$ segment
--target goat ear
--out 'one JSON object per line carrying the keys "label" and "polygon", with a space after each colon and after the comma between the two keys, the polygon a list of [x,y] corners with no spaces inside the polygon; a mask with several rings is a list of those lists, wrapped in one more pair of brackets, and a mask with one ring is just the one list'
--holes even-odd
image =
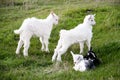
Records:
{"label": "goat ear", "polygon": [[92,47],[90,47],[90,51],[92,51]]}
{"label": "goat ear", "polygon": [[74,55],[74,54],[71,50],[70,52],[72,55],[73,57]]}
{"label": "goat ear", "polygon": [[95,59],[97,57],[95,53],[93,52],[91,52],[91,54]]}
{"label": "goat ear", "polygon": [[52,11],[50,13],[54,18],[54,12]]}
{"label": "goat ear", "polygon": [[91,14],[90,17],[88,19],[89,21],[92,17],[92,16]]}
{"label": "goat ear", "polygon": [[55,12],[52,11],[49,13],[53,14]]}

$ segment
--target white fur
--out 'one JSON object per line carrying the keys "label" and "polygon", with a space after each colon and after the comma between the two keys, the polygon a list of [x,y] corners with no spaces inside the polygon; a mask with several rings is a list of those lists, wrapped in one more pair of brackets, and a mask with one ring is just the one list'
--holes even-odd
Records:
{"label": "white fur", "polygon": [[32,17],[33,18],[28,18],[24,20],[21,26],[18,30],[14,30],[15,35],[16,34],[20,34],[20,39],[18,43],[18,45],[16,50],[16,54],[19,54],[20,50],[20,49],[24,43],[24,51],[23,49],[24,56],[28,56],[28,51],[30,43],[30,40],[33,35],[37,36],[37,38],[38,36],[42,44],[41,50],[46,51],[50,52],[49,51],[48,46],[49,42],[49,38],[52,30],[53,24],[57,25],[58,23],[58,19],[59,19],[57,15],[54,13],[52,11],[46,19],[39,19]]}
{"label": "white fur", "polygon": [[74,65],[73,69],[76,71],[81,71],[82,72],[87,70],[86,63],[88,63],[88,60],[84,60],[83,56],[78,54],[74,54],[71,50],[71,52],[73,59],[75,65]]}
{"label": "white fur", "polygon": [[56,58],[57,56],[57,61],[61,61],[61,55],[65,53],[70,46],[75,43],[79,43],[80,45],[80,53],[84,52],[83,51],[84,45],[85,42],[87,44],[88,48],[88,50],[90,50],[91,44],[90,44],[92,36],[92,25],[95,25],[96,21],[95,23],[94,16],[96,15],[88,15],[84,18],[84,22],[81,24],[80,24],[76,27],[70,30],[61,30],[60,33],[60,38],[58,42],[58,46],[57,44],[55,51],[54,49],[54,55],[52,56],[52,60],[53,62]]}
{"label": "white fur", "polygon": [[72,68],[76,71],[81,71],[82,72],[87,70],[86,66],[85,65],[85,61],[87,60],[83,60],[81,61],[77,64],[74,64],[76,65]]}

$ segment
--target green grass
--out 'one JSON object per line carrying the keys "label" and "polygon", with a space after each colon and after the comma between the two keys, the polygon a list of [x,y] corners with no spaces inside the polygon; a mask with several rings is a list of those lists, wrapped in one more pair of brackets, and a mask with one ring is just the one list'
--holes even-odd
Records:
{"label": "green grass", "polygon": [[[15,0],[15,5],[13,6],[6,6],[3,4],[0,8],[0,80],[120,80],[120,67],[119,69],[120,63],[120,14],[120,6],[119,1],[115,2],[94,2],[91,0],[85,2],[84,0],[75,0],[77,1],[71,0],[67,1],[63,0],[47,0],[48,2],[43,1],[45,0],[34,0],[38,2],[34,2],[31,6],[30,4],[29,7],[26,11],[25,5],[24,7],[22,3],[23,0]],[[62,29],[69,29],[73,28],[78,25],[78,24],[83,22],[84,16],[88,14],[96,14],[96,18],[95,19],[97,23],[96,24],[93,28],[93,31],[92,46],[97,55],[100,59],[102,62],[102,64],[96,68],[96,69],[84,72],[77,72],[73,70],[73,64],[72,57],[70,53],[71,50],[76,53],[79,53],[79,45],[77,44],[71,46],[66,53],[62,57],[63,62],[61,63],[52,63],[51,60],[52,56],[54,52],[54,48],[56,47],[58,39],[59,39],[59,31]],[[29,50],[29,57],[25,58],[23,56],[22,49],[19,56],[15,54],[15,52],[19,38],[19,35],[15,35],[12,30],[18,29],[21,25],[24,19],[33,16],[39,18],[46,18],[50,12],[52,9],[60,18],[59,24],[54,27],[51,34],[49,47],[50,51],[50,53],[43,52],[39,49],[41,48],[41,43],[40,43],[38,38],[35,38],[37,37],[31,39],[31,44]],[[84,53],[83,55],[87,53],[87,48],[85,45]],[[87,12],[87,10],[91,10],[93,12]]]}

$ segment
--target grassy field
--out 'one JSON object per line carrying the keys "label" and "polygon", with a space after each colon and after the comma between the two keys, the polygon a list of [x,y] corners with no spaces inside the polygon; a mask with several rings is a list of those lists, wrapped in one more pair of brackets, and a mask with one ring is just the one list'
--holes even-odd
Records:
{"label": "grassy field", "polygon": [[[0,7],[0,80],[120,80],[120,4],[119,0],[115,2],[111,0],[111,2],[102,2],[99,0],[95,2],[96,1],[90,0],[37,0],[32,0],[35,2],[30,2],[26,5],[23,5],[23,0],[15,0],[14,5],[10,5],[2,4]],[[73,28],[79,24],[80,23],[82,23],[84,18],[86,14],[96,14],[96,24],[93,28],[93,34],[92,43],[91,43],[94,50],[102,62],[102,64],[96,68],[96,69],[84,72],[77,72],[73,70],[73,64],[72,57],[70,53],[70,49],[71,50],[76,53],[79,53],[79,45],[77,44],[71,46],[66,53],[62,57],[63,62],[59,64],[53,63],[52,63],[51,59],[54,52],[54,48],[56,47],[58,39],[59,39],[59,31],[62,29],[69,29]],[[24,19],[29,17],[46,18],[50,12],[52,9],[60,18],[59,24],[54,27],[51,34],[49,47],[50,51],[50,53],[43,52],[40,50],[41,46],[39,39],[35,37],[31,39],[31,44],[29,50],[29,57],[25,58],[23,56],[22,51],[21,49],[21,53],[19,56],[15,54],[15,52],[19,38],[19,35],[15,35],[12,30],[18,29],[21,25]],[[82,55],[85,55],[87,51],[87,47],[85,45],[84,54]]]}

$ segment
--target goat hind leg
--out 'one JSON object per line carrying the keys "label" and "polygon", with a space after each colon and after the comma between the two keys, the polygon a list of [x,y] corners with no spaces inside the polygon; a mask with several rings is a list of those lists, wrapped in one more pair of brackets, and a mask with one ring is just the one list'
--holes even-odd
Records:
{"label": "goat hind leg", "polygon": [[62,60],[61,61],[61,56],[66,52],[69,46],[62,46],[62,47],[58,52],[57,61],[61,62]]}
{"label": "goat hind leg", "polygon": [[16,50],[16,54],[19,54],[20,52],[20,48],[22,47],[23,43],[24,42],[20,39],[18,43],[17,49]]}
{"label": "goat hind leg", "polygon": [[45,51],[48,52],[49,52],[48,43],[49,45],[48,38],[46,38],[44,39],[45,47]]}
{"label": "goat hind leg", "polygon": [[80,46],[80,53],[83,53],[84,43],[85,42],[79,42]]}
{"label": "goat hind leg", "polygon": [[24,48],[23,52],[24,56],[28,56],[28,50],[30,45],[30,41],[29,40],[25,40],[24,43]]}
{"label": "goat hind leg", "polygon": [[62,46],[61,38],[58,42],[58,45],[57,45],[55,50],[58,51]]}
{"label": "goat hind leg", "polygon": [[52,62],[54,62],[58,54],[56,50],[54,50],[54,53],[52,57]]}
{"label": "goat hind leg", "polygon": [[60,41],[59,39],[58,44],[54,50],[54,53],[52,57],[52,61],[56,61],[55,60],[58,54],[59,49],[62,47],[61,40]]}

